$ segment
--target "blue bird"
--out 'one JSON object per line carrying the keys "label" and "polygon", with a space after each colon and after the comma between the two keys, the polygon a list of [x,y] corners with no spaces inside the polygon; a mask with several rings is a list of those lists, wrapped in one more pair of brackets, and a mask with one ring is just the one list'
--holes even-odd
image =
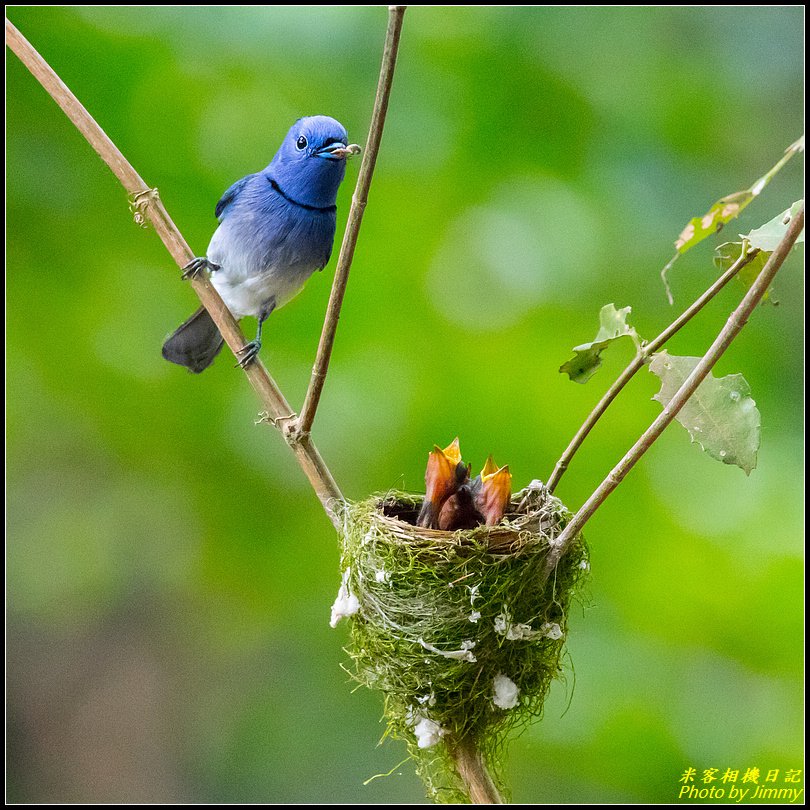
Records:
{"label": "blue bird", "polygon": [[[244,347],[240,361],[243,367],[255,358],[261,346],[262,325],[270,314],[298,294],[310,276],[328,263],[332,250],[336,226],[336,196],[345,173],[346,158],[355,153],[359,148],[349,147],[346,129],[335,119],[325,116],[302,117],[292,126],[270,164],[263,170],[240,179],[229,188],[218,202],[215,212],[219,225],[212,237],[205,257],[196,258],[184,268],[184,279],[208,268],[212,283],[235,318],[256,317],[258,322],[256,337]],[[162,353],[165,359],[199,373],[211,364],[223,345],[223,339],[207,311],[202,307],[164,341]]]}

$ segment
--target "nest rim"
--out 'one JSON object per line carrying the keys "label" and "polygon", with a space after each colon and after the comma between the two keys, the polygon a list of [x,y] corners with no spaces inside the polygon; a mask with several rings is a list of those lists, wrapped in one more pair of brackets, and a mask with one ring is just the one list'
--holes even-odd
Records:
{"label": "nest rim", "polygon": [[502,554],[519,553],[527,547],[540,543],[550,545],[561,532],[570,519],[571,513],[559,499],[552,495],[540,481],[533,481],[530,485],[512,495],[507,511],[500,523],[492,527],[481,525],[473,528],[450,531],[417,526],[415,520],[424,498],[422,494],[393,490],[373,494],[358,502],[347,504],[346,517],[350,515],[354,508],[363,503],[373,505],[373,512],[366,518],[382,528],[390,541],[415,546],[488,548],[490,552]]}

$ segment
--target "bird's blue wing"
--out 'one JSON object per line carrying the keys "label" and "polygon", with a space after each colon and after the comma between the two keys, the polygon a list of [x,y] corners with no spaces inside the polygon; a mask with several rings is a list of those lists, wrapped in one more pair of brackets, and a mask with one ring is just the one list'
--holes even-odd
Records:
{"label": "bird's blue wing", "polygon": [[333,248],[333,244],[330,240],[327,250],[325,252],[319,267],[317,267],[317,271],[321,271],[325,268],[329,261],[331,257]]}
{"label": "bird's blue wing", "polygon": [[236,199],[246,184],[253,175],[249,175],[234,183],[223,195],[217,204],[215,210],[215,215],[217,219],[221,221],[223,215],[226,210]]}

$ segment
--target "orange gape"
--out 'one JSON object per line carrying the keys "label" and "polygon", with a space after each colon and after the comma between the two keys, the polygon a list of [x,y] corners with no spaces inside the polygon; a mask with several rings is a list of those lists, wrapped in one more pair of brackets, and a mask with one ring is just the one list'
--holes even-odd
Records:
{"label": "orange gape", "polygon": [[507,465],[498,469],[490,454],[480,474],[470,482],[470,466],[462,462],[458,437],[443,450],[436,445],[429,455],[425,478],[426,484],[426,495],[417,520],[417,526],[451,531],[470,529],[483,524],[491,527],[497,525],[504,516],[511,497],[511,474]]}
{"label": "orange gape", "polygon": [[474,483],[480,482],[478,486],[474,488],[474,501],[476,508],[483,518],[487,526],[494,526],[503,518],[511,496],[511,475],[507,464],[499,469],[490,455],[481,473]]}
{"label": "orange gape", "polygon": [[511,495],[511,476],[507,465],[499,469],[490,456],[480,474],[471,482],[467,479],[461,482],[456,492],[447,499],[439,515],[438,527],[442,530],[450,531],[470,529],[483,524],[493,526],[500,522],[507,508]]}
{"label": "orange gape", "polygon": [[450,496],[454,494],[462,483],[469,478],[469,468],[461,462],[461,457],[458,436],[443,450],[436,445],[429,455],[425,476],[426,496],[417,520],[418,527],[438,528],[438,520],[442,507]]}

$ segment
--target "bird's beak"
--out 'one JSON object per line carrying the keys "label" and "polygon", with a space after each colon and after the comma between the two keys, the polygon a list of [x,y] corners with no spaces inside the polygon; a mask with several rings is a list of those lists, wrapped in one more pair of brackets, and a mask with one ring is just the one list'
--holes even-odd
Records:
{"label": "bird's beak", "polygon": [[461,462],[461,456],[458,437],[448,447],[441,449],[437,444],[429,454],[425,476],[426,488],[426,494],[420,514],[417,520],[417,526],[436,528],[439,513],[444,503],[457,489],[460,484],[468,477],[469,471],[466,465]]}
{"label": "bird's beak", "polygon": [[445,456],[452,464],[456,465],[461,461],[460,444],[457,436],[450,445],[442,450],[436,445],[433,452],[438,452]]}
{"label": "bird's beak", "polygon": [[511,475],[508,466],[498,468],[490,455],[481,474],[482,484],[477,506],[484,518],[487,526],[493,526],[500,522],[508,506],[511,496]]}
{"label": "bird's beak", "polygon": [[455,490],[463,478],[467,468],[461,464],[461,457],[458,437],[447,448],[442,449],[437,446],[430,452],[426,472],[426,479],[427,497],[438,502],[438,507]]}
{"label": "bird's beak", "polygon": [[361,152],[361,147],[356,144],[345,144],[341,142],[334,142],[312,153],[316,156],[330,160],[344,160]]}

